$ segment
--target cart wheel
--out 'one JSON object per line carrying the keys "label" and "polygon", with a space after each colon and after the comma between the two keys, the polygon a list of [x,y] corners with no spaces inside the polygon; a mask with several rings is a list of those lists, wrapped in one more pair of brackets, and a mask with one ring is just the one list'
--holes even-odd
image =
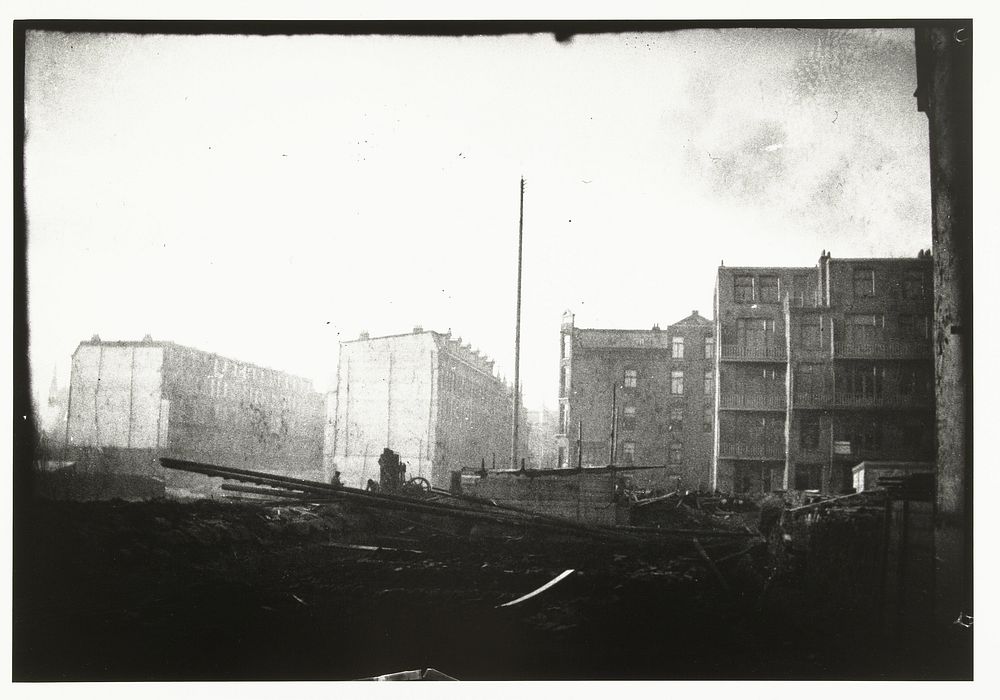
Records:
{"label": "cart wheel", "polygon": [[419,477],[414,477],[409,480],[406,485],[407,487],[417,489],[423,491],[430,491],[431,487],[430,482],[426,478],[418,476]]}

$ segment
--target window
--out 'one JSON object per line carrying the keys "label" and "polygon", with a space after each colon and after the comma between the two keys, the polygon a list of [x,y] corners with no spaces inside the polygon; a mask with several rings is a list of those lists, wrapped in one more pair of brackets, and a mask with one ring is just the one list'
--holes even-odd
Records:
{"label": "window", "polygon": [[557,458],[558,464],[561,468],[567,466],[566,457],[566,451],[564,447],[558,447],[558,454]]}
{"label": "window", "polygon": [[623,430],[635,430],[636,426],[636,407],[632,406],[626,406],[623,411],[621,426]]}
{"label": "window", "polygon": [[877,423],[873,421],[864,421],[854,427],[853,442],[858,448],[869,450],[876,450],[881,448],[881,441],[882,435],[881,426]]}
{"label": "window", "polygon": [[851,363],[838,370],[836,377],[837,381],[837,391],[846,394],[852,394],[864,397],[874,397],[882,394],[884,383],[884,367],[871,363]]}
{"label": "window", "polygon": [[800,425],[799,439],[800,448],[805,449],[816,449],[819,447],[820,433],[820,424],[818,415],[804,415],[801,420]]}
{"label": "window", "polygon": [[921,271],[910,271],[905,274],[903,285],[903,294],[905,299],[918,299],[923,298],[926,294],[925,276]]}
{"label": "window", "polygon": [[637,370],[633,369],[626,369],[624,372],[624,387],[629,388],[635,388],[637,385],[637,379],[638,375]]}
{"label": "window", "polygon": [[922,397],[929,394],[929,376],[925,371],[918,368],[904,368],[900,371],[899,382],[899,390],[901,395],[909,397],[916,395]]}
{"label": "window", "polygon": [[562,342],[561,349],[562,351],[561,358],[566,358],[570,357],[571,353],[572,337],[568,334],[562,334]]}
{"label": "window", "polygon": [[849,337],[850,341],[863,343],[879,341],[883,339],[884,319],[884,315],[878,314],[853,314],[848,317],[849,329]]}
{"label": "window", "polygon": [[710,433],[713,429],[714,411],[711,405],[704,406],[703,419],[703,432]]}
{"label": "window", "polygon": [[567,396],[569,391],[569,384],[570,380],[569,375],[569,368],[565,366],[561,368],[560,381],[560,396]]}
{"label": "window", "polygon": [[752,276],[739,275],[734,278],[734,298],[737,303],[754,301],[754,281]]}
{"label": "window", "polygon": [[773,340],[774,332],[774,320],[763,318],[737,318],[737,344],[743,347],[757,347],[770,345]]}
{"label": "window", "polygon": [[630,441],[622,442],[622,461],[627,464],[630,464],[634,462],[635,454],[635,443]]}
{"label": "window", "polygon": [[704,340],[704,359],[712,359],[714,356],[714,336],[706,336]]}
{"label": "window", "polygon": [[777,303],[780,299],[780,284],[778,276],[768,275],[762,275],[760,278],[760,291],[759,300],[763,303]]}
{"label": "window", "polygon": [[706,396],[712,394],[714,381],[713,380],[713,370],[705,370],[704,375],[704,393]]}
{"label": "window", "polygon": [[673,337],[672,342],[672,359],[683,359],[684,355],[684,341],[683,337]]}
{"label": "window", "polygon": [[673,465],[681,464],[683,455],[683,445],[679,442],[672,442],[669,447],[669,463]]}
{"label": "window", "polygon": [[928,316],[908,314],[901,314],[899,317],[899,337],[902,339],[925,339],[929,337],[929,323]]}
{"label": "window", "polygon": [[822,349],[823,323],[823,318],[820,316],[804,316],[799,319],[798,328],[798,339],[797,346],[803,349]]}
{"label": "window", "polygon": [[559,424],[561,433],[566,434],[567,432],[568,418],[568,414],[566,410],[567,407],[565,403],[560,403],[559,408]]}
{"label": "window", "polygon": [[853,275],[853,288],[855,297],[871,297],[875,296],[875,275],[874,270],[868,269],[855,269]]}
{"label": "window", "polygon": [[793,290],[790,296],[791,304],[798,307],[811,306],[815,300],[816,294],[816,290],[815,285],[810,286],[810,277],[807,275],[794,275],[793,280]]}
{"label": "window", "polygon": [[672,432],[683,432],[683,406],[673,406],[670,410],[670,422],[669,427]]}
{"label": "window", "polygon": [[821,488],[822,472],[822,466],[818,465],[795,465],[795,490],[817,490]]}
{"label": "window", "polygon": [[916,317],[910,314],[901,314],[899,317],[899,336],[903,339],[910,339],[916,337]]}
{"label": "window", "polygon": [[900,427],[904,446],[919,448],[923,447],[924,443],[924,437],[927,433],[926,429],[921,425],[913,423],[907,423]]}
{"label": "window", "polygon": [[673,370],[675,371],[671,371],[671,394],[676,395],[683,394],[684,389],[683,382],[683,371]]}
{"label": "window", "polygon": [[824,384],[823,365],[819,364],[800,364],[795,377],[795,385],[796,394],[818,396],[822,395],[825,389]]}

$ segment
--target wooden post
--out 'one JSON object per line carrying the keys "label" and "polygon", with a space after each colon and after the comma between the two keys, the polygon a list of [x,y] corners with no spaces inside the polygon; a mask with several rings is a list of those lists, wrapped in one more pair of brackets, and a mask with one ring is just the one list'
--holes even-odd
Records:
{"label": "wooden post", "polygon": [[615,383],[612,388],[612,403],[611,422],[610,443],[609,466],[613,466],[615,462],[616,450],[616,433],[617,413],[616,398],[617,384]]}

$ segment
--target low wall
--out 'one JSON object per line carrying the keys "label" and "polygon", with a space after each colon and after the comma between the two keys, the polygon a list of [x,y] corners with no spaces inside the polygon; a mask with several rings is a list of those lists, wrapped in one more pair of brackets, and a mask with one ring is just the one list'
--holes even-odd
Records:
{"label": "low wall", "polygon": [[519,474],[492,474],[472,480],[463,480],[463,492],[476,497],[492,499],[500,503],[514,506],[542,514],[595,524],[614,525],[620,521],[627,522],[627,512],[615,503],[615,482],[620,477],[609,472],[590,474],[583,472],[570,472],[562,474],[527,475]]}

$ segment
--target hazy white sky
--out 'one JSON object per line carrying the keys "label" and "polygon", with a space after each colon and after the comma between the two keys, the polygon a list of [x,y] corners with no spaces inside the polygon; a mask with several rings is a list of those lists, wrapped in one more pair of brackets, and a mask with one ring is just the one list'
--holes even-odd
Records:
{"label": "hazy white sky", "polygon": [[310,377],[323,389],[335,370],[338,339],[409,331],[415,324],[459,335],[496,359],[498,368],[512,378],[518,179],[526,177],[522,377],[528,406],[556,405],[559,315],[570,307],[581,326],[646,327],[674,322],[696,309],[710,318],[714,273],[722,258],[730,265],[812,265],[825,247],[839,257],[911,255],[931,245],[926,117],[916,111],[912,30],[701,30],[658,34],[579,36],[560,44],[549,35],[474,38],[151,36],[32,33],[28,37],[26,76],[26,185],[29,243],[29,315],[35,394],[43,397],[55,367],[65,383],[73,349],[96,332],[106,339],[165,338]]}

